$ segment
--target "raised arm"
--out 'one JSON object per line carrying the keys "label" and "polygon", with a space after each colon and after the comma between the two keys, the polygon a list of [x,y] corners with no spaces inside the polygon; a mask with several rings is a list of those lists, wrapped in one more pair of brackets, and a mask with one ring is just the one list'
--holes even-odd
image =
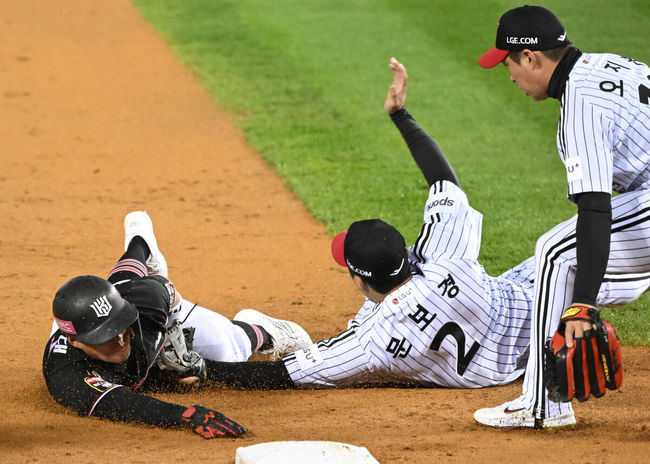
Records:
{"label": "raised arm", "polygon": [[407,87],[407,73],[405,68],[396,58],[391,58],[389,66],[393,73],[393,81],[388,91],[384,107],[399,130],[407,144],[413,158],[430,186],[436,181],[447,180],[459,186],[459,183],[453,169],[439,146],[418,124],[408,112],[404,106]]}

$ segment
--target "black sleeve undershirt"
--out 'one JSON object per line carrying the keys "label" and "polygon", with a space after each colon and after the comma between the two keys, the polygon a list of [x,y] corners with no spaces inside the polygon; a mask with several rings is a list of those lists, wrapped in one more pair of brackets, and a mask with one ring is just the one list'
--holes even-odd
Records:
{"label": "black sleeve undershirt", "polygon": [[603,192],[588,192],[576,195],[576,202],[578,206],[578,215],[576,227],[577,255],[577,267],[573,295],[573,302],[587,304],[595,306],[597,297],[606,269],[609,256],[612,220],[611,195]]}
{"label": "black sleeve undershirt", "polygon": [[408,112],[405,107],[390,115],[390,116],[402,135],[407,144],[413,158],[423,174],[430,187],[434,182],[444,180],[450,181],[459,186],[459,183],[453,170],[442,150],[438,145],[418,124]]}
{"label": "black sleeve undershirt", "polygon": [[295,383],[291,379],[285,366],[283,361],[259,361],[237,362],[225,362],[206,360],[208,381],[216,382],[227,387],[237,389],[260,390],[269,390],[290,389],[297,388]]}
{"label": "black sleeve undershirt", "polygon": [[185,406],[165,402],[153,397],[139,394],[125,387],[118,387],[108,391],[93,409],[92,416],[99,417],[116,421],[133,422],[163,427],[176,427],[186,425],[181,419],[182,413],[186,410]]}

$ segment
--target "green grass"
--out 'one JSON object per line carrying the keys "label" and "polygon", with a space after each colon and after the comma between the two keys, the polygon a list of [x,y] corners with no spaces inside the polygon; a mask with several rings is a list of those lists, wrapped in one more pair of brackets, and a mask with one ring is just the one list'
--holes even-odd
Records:
{"label": "green grass", "polygon": [[646,296],[629,305],[615,308],[603,308],[601,311],[601,317],[606,320],[610,321],[615,328],[623,343],[627,345],[650,345],[649,336],[648,332],[650,328],[648,310],[650,306],[648,297]]}
{"label": "green grass", "polygon": [[[398,227],[410,243],[418,235],[426,186],[404,143],[381,107],[392,76],[387,66],[390,56],[395,56],[407,65],[410,81],[407,106],[420,123],[442,145],[474,207],[484,214],[483,242],[480,260],[489,272],[496,275],[531,255],[538,236],[576,211],[565,198],[566,186],[564,171],[554,146],[559,103],[555,101],[533,102],[508,81],[506,69],[483,70],[475,63],[478,56],[493,44],[496,24],[501,13],[515,5],[504,1],[327,0],[133,0],[145,18],[159,30],[182,61],[194,71],[221,107],[230,113],[250,142],[272,165],[311,212],[333,234],[360,218],[380,217]],[[583,51],[615,51],[650,63],[650,53],[645,40],[650,4],[645,0],[612,2],[579,0],[570,3],[552,0],[543,3],[561,16],[570,37]],[[641,311],[613,311],[605,313],[619,329],[625,343],[650,344],[650,297],[636,302]]]}

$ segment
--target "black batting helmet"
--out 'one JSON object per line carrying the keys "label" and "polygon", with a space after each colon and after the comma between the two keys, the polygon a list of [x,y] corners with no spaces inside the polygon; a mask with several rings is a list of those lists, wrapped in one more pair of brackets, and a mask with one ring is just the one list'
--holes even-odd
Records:
{"label": "black batting helmet", "polygon": [[105,343],[120,334],[135,322],[138,318],[138,313],[135,307],[123,298],[114,286],[108,281],[102,278],[90,275],[76,277],[68,281],[57,291],[52,304],[54,318],[60,330],[64,333],[85,343],[95,345]]}

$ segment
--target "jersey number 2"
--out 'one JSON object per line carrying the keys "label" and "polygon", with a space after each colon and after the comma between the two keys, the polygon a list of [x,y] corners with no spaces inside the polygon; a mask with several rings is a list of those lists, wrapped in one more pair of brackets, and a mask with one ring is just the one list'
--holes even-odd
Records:
{"label": "jersey number 2", "polygon": [[438,351],[444,338],[451,335],[456,341],[458,353],[457,354],[457,364],[456,369],[459,376],[463,375],[469,363],[480,347],[479,343],[475,341],[467,353],[465,355],[465,343],[466,337],[464,332],[460,326],[455,322],[446,322],[440,329],[435,336],[429,348],[430,350]]}

